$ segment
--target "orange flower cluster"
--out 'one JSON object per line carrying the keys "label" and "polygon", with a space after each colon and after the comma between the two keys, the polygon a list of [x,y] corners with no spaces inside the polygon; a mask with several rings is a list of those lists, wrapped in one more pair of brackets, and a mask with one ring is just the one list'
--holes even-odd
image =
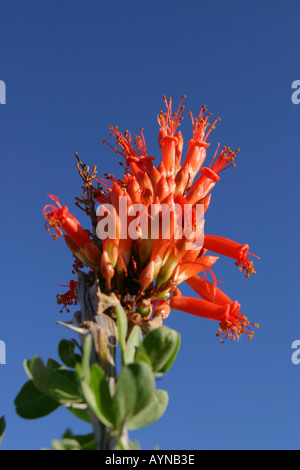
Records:
{"label": "orange flower cluster", "polygon": [[[65,232],[64,238],[74,256],[96,273],[104,290],[114,292],[119,298],[131,322],[142,326],[158,317],[165,320],[172,308],[217,321],[221,324],[217,334],[222,342],[225,337],[235,339],[245,332],[250,339],[253,335],[252,325],[240,311],[240,303],[232,300],[217,287],[217,282],[211,268],[218,259],[217,254],[233,258],[246,277],[255,272],[253,262],[249,260],[249,247],[219,236],[203,235],[203,217],[210,204],[212,190],[220,178],[220,173],[234,164],[236,153],[227,147],[217,150],[210,165],[204,166],[208,145],[207,139],[217,120],[211,126],[208,121],[210,115],[206,113],[206,108],[202,107],[197,119],[192,114],[193,138],[189,140],[187,153],[182,162],[183,138],[179,128],[184,107],[181,100],[176,112],[172,113],[172,101],[165,98],[166,112],[161,111],[158,117],[159,129],[158,141],[162,157],[158,166],[153,165],[155,158],[148,155],[143,130],[140,136],[133,136],[127,131],[121,133],[117,127],[111,129],[111,135],[116,139],[117,147],[108,144],[124,158],[124,175],[120,181],[110,174],[105,179],[93,176],[92,186],[93,204],[100,203],[104,208],[100,214],[97,210],[97,223],[103,223],[111,210],[106,208],[113,208],[114,235],[101,239],[95,236],[97,232],[95,225],[93,234],[88,234],[55,196],[50,196],[58,206],[49,205],[44,208],[44,215],[47,220],[47,227],[55,229],[54,239]],[[182,297],[178,286],[185,281],[201,298]],[[184,212],[188,206],[188,216],[178,222],[176,214],[178,207]],[[134,224],[136,237],[128,236]],[[212,274],[213,282],[207,281],[207,271]],[[163,220],[168,215],[169,223],[164,225]],[[144,210],[132,210],[137,206]]]}

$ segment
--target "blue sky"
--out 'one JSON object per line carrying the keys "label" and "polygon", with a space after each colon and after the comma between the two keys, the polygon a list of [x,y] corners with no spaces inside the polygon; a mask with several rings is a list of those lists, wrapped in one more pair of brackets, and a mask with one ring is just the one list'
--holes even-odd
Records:
{"label": "blue sky", "polygon": [[[213,322],[175,311],[165,324],[181,332],[182,344],[177,361],[160,384],[170,395],[169,407],[161,421],[132,435],[144,449],[152,449],[157,445],[162,449],[300,449],[299,402],[300,367],[291,363],[291,343],[300,338],[299,285],[299,137],[300,107],[291,103],[292,81],[300,79],[298,42],[300,5],[296,0],[242,1],[233,0],[191,1],[111,2],[64,0],[26,1],[13,0],[2,4],[0,23],[0,78],[7,86],[7,104],[0,107],[1,199],[1,317],[0,338],[7,346],[7,365],[0,365],[0,415],[5,414],[8,426],[2,449],[37,449],[49,446],[52,438],[60,438],[67,427],[77,432],[87,432],[89,428],[74,419],[64,409],[34,422],[22,420],[15,415],[13,400],[26,379],[22,366],[23,359],[38,354],[44,359],[56,356],[57,342],[70,334],[55,322],[68,316],[59,314],[55,299],[59,284],[66,284],[70,278],[70,255],[62,240],[52,243],[44,228],[41,208],[48,203],[46,193],[57,194],[84,225],[88,222],[74,206],[74,196],[79,193],[80,183],[74,164],[73,151],[89,164],[97,164],[99,173],[118,171],[117,158],[102,142],[108,135],[108,126],[118,124],[121,129],[136,132],[143,126],[150,154],[159,156],[156,115],[163,106],[162,95],[172,96],[175,102],[186,93],[186,109],[197,113],[204,103],[215,116],[223,118],[212,136],[211,154],[217,142],[241,149],[236,168],[226,171],[213,193],[213,200],[206,216],[206,232],[250,244],[251,250],[262,258],[256,262],[257,274],[246,280],[231,260],[220,259],[215,270],[226,292],[241,303],[244,314],[261,325],[252,341],[242,338],[239,343],[227,342],[221,346],[214,335],[218,325]],[[182,130],[186,143],[191,135],[190,118],[186,112]]]}

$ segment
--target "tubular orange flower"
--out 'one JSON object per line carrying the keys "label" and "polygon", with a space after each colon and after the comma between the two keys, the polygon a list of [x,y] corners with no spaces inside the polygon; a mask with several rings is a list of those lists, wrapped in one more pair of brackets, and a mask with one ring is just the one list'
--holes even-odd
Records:
{"label": "tubular orange flower", "polygon": [[[54,240],[62,235],[61,227],[65,231],[69,238],[78,248],[78,252],[82,253],[84,258],[83,262],[91,266],[99,265],[101,258],[101,254],[99,250],[89,237],[86,231],[82,227],[77,219],[69,213],[67,206],[61,206],[59,199],[53,195],[48,195],[57,205],[57,207],[50,205],[46,205],[43,212],[46,219],[47,228],[48,232],[53,227],[57,233],[53,234]],[[74,250],[76,255],[75,248]]]}
{"label": "tubular orange flower", "polygon": [[162,110],[157,120],[160,126],[159,143],[162,154],[162,162],[165,167],[167,176],[175,175],[176,167],[180,166],[179,160],[181,157],[183,142],[182,134],[180,132],[179,137],[175,134],[176,130],[179,125],[182,118],[182,112],[184,108],[182,105],[183,98],[186,96],[182,97],[176,113],[172,114],[172,100],[170,97],[167,102],[165,95],[164,98],[167,111],[165,114]]}
{"label": "tubular orange flower", "polygon": [[207,107],[203,106],[200,111],[198,118],[194,118],[191,112],[190,113],[192,121],[193,129],[193,138],[188,142],[189,147],[183,166],[184,169],[188,169],[190,182],[192,182],[194,178],[200,169],[206,157],[206,149],[210,144],[206,142],[206,140],[210,133],[215,127],[216,122],[221,119],[216,119],[212,126],[211,125],[207,133],[206,132],[207,127],[209,127],[208,119],[210,115],[205,116],[206,108]]}
{"label": "tubular orange flower", "polygon": [[231,299],[220,289],[214,284],[201,277],[196,275],[191,277],[186,281],[189,286],[193,288],[193,290],[205,300],[215,303],[215,304],[224,306],[232,303]]}
{"label": "tubular orange flower", "polygon": [[217,236],[205,235],[204,238],[204,247],[210,250],[220,254],[231,258],[236,259],[236,265],[240,266],[241,264],[240,271],[245,271],[245,277],[249,277],[251,273],[256,273],[253,265],[253,261],[250,261],[247,256],[249,249],[249,244],[242,245],[229,239]]}
{"label": "tubular orange flower", "polygon": [[[178,310],[182,310],[188,313],[205,318],[217,321],[220,323],[220,328],[218,331],[217,336],[234,339],[239,339],[241,334],[246,333],[250,340],[253,336],[253,332],[249,326],[250,322],[240,312],[240,305],[237,301],[225,304],[224,307],[205,300],[186,297],[176,296],[171,299],[170,304],[171,308]],[[223,340],[221,337],[221,343]]]}
{"label": "tubular orange flower", "polygon": [[178,284],[182,282],[186,281],[191,277],[202,272],[206,272],[206,270],[210,270],[211,266],[213,266],[219,258],[214,256],[201,256],[195,260],[184,263],[180,266],[180,274]]}
{"label": "tubular orange flower", "polygon": [[[205,300],[210,302],[214,304],[226,307],[227,305],[234,306],[234,323],[232,319],[230,325],[227,323],[225,324],[221,322],[219,331],[217,336],[221,336],[224,332],[226,337],[229,337],[226,327],[234,325],[236,328],[238,324],[240,329],[235,330],[235,335],[238,339],[241,332],[246,332],[250,340],[252,338],[254,333],[251,329],[251,327],[259,328],[257,324],[250,323],[246,317],[241,314],[240,309],[240,305],[236,301],[234,302],[220,289],[215,285],[204,279],[199,276],[193,276],[186,281],[189,286],[193,288],[193,290]],[[241,330],[242,327],[245,330]]]}
{"label": "tubular orange flower", "polygon": [[63,235],[65,241],[68,248],[72,251],[73,255],[79,259],[84,264],[88,266],[90,263],[91,262],[87,259],[82,250],[68,235]]}
{"label": "tubular orange flower", "polygon": [[[210,114],[206,114],[206,106],[202,107],[197,118],[191,114],[193,135],[189,142],[186,156],[182,159],[184,144],[183,136],[179,128],[184,108],[182,96],[176,113],[172,112],[172,100],[164,97],[166,112],[161,111],[157,118],[159,126],[158,142],[161,153],[161,162],[154,166],[155,158],[148,155],[143,129],[140,136],[130,134],[127,130],[123,133],[116,127],[110,127],[110,134],[116,141],[116,146],[108,144],[123,160],[120,164],[124,170],[123,179],[116,179],[114,175],[104,174],[105,178],[96,176],[96,169],[90,175],[85,165],[80,162],[77,155],[79,172],[85,183],[84,194],[75,202],[91,217],[93,229],[90,236],[55,196],[50,196],[57,206],[47,205],[44,210],[48,229],[55,228],[54,238],[58,238],[64,229],[66,243],[76,257],[91,268],[99,279],[99,284],[117,295],[126,311],[129,323],[140,325],[147,332],[146,322],[166,319],[172,309],[181,309],[194,315],[216,320],[220,323],[219,336],[235,339],[245,332],[250,339],[253,334],[250,326],[254,326],[240,311],[240,303],[232,300],[216,286],[217,282],[212,269],[218,258],[209,252],[233,258],[246,277],[255,272],[253,262],[249,260],[249,247],[219,236],[204,235],[204,215],[209,207],[214,186],[220,181],[222,172],[233,165],[237,152],[225,146],[219,153],[219,145],[210,164],[204,166],[209,145],[208,138],[219,118],[210,125],[208,121]],[[105,213],[113,214],[114,234],[100,239],[97,224],[103,224],[106,219]],[[182,297],[177,286],[186,281],[202,299]],[[95,201],[100,202],[105,210],[99,215],[95,207]],[[207,270],[212,276],[214,284],[206,280]]]}
{"label": "tubular orange flower", "polygon": [[220,180],[220,177],[209,168],[202,168],[200,171],[201,175],[194,184],[191,188],[187,195],[187,202],[193,205],[202,199],[205,198],[215,185],[216,182]]}
{"label": "tubular orange flower", "polygon": [[62,206],[57,196],[51,195],[47,195],[56,203],[57,207],[50,205],[46,205],[44,208],[44,217],[47,219],[48,229],[54,228],[57,233],[53,235],[55,239],[62,235],[62,231],[60,229],[62,226],[64,230],[77,245],[82,249],[86,244],[90,242],[90,238],[75,217],[70,214],[68,210],[67,206]]}

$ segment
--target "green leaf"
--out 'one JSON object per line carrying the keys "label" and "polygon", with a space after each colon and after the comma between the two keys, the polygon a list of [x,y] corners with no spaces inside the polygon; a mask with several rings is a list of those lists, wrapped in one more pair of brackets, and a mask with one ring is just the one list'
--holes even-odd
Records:
{"label": "green leaf", "polygon": [[73,346],[77,347],[80,352],[81,355],[82,353],[82,347],[78,342],[77,340],[73,338],[72,340],[71,338],[71,342],[75,345]]}
{"label": "green leaf", "polygon": [[89,408],[95,415],[99,420],[101,420],[101,416],[98,410],[97,402],[93,392],[87,382],[83,380],[81,384],[81,387],[84,398]]}
{"label": "green leaf", "polygon": [[77,362],[81,362],[81,356],[77,354],[74,353],[75,347],[76,347],[73,341],[69,341],[65,339],[61,340],[58,347],[58,351],[60,358],[62,361],[67,367],[74,368]]}
{"label": "green leaf", "polygon": [[77,380],[75,371],[60,369],[55,370],[51,369],[47,369],[47,374],[50,380],[51,386],[50,391],[51,397],[52,397],[58,400],[60,404],[65,405],[72,403],[82,403],[83,399]]}
{"label": "green leaf", "polygon": [[[76,441],[62,442],[65,440],[58,441],[60,440],[54,440],[51,442],[52,448],[55,451],[59,451],[74,450],[74,446],[76,445]],[[77,448],[76,450],[78,450]]]}
{"label": "green leaf", "polygon": [[91,423],[90,417],[89,416],[87,412],[87,411],[75,408],[70,407],[68,408],[67,408],[71,413],[79,419],[88,423]]}
{"label": "green leaf", "polygon": [[49,358],[51,359],[48,359],[46,367],[49,369],[55,370],[60,369],[64,369],[66,370],[62,365],[53,359]]}
{"label": "green leaf", "polygon": [[[91,376],[90,367],[90,361],[91,353],[92,349],[93,339],[91,334],[87,334],[89,335],[85,336],[83,348],[83,354],[82,359],[81,366],[79,369],[81,372],[81,379],[85,380],[89,385]],[[76,368],[78,365],[77,363]]]}
{"label": "green leaf", "polygon": [[6,428],[6,424],[4,416],[0,417],[0,445],[2,441],[5,433]]}
{"label": "green leaf", "polygon": [[82,403],[82,395],[80,392],[75,372],[61,366],[55,361],[51,360],[50,365],[52,367],[45,367],[42,361],[39,357],[35,356],[32,360],[25,363],[25,366],[28,370],[37,389],[45,395],[46,395],[63,405],[74,403]]}
{"label": "green leaf", "polygon": [[91,381],[90,385],[93,392],[96,400],[97,406],[99,412],[102,417],[101,421],[104,422],[103,419],[104,418],[107,424],[111,427],[115,420],[114,413],[113,404],[109,389],[108,384],[104,370],[97,364],[93,364],[91,370]]}
{"label": "green leaf", "polygon": [[165,364],[160,370],[159,372],[163,375],[164,374],[169,370],[175,360],[180,347],[180,339],[181,341],[180,335],[181,334],[177,333],[177,342],[175,345],[175,347],[172,353],[169,357],[169,358]]}
{"label": "green leaf", "polygon": [[50,395],[51,382],[47,373],[47,370],[43,363],[43,361],[37,356],[35,356],[28,364],[30,371],[31,372],[34,384],[42,393],[46,395]]}
{"label": "green leaf", "polygon": [[61,441],[56,440],[52,441],[52,446],[53,450],[95,450],[94,434],[82,435],[73,435],[71,431],[68,430]]}
{"label": "green leaf", "polygon": [[124,353],[124,363],[127,364],[134,362],[136,351],[139,345],[141,344],[142,340],[142,335],[141,330],[139,326],[135,325],[131,332],[127,341],[126,346]]}
{"label": "green leaf", "polygon": [[149,366],[152,371],[152,364],[150,359],[146,353],[142,351],[138,351],[135,358],[135,362],[144,362],[149,365]]}
{"label": "green leaf", "polygon": [[96,389],[98,383],[99,387],[102,380],[100,377],[101,373],[100,374],[98,370],[96,373],[94,368],[93,373],[94,377],[92,381],[93,386],[96,392],[91,388],[90,384],[86,381],[81,371],[81,366],[77,363],[76,368],[81,379],[81,387],[82,391],[85,401],[90,409],[99,420],[104,424],[109,427],[113,426],[112,422],[106,417],[107,412],[103,414],[103,408],[101,400],[103,400],[102,397],[99,397],[99,393],[100,393],[98,389]]}
{"label": "green leaf", "polygon": [[116,308],[117,323],[119,338],[120,344],[122,352],[124,352],[125,351],[126,341],[127,332],[128,328],[128,324],[127,317],[125,313],[123,308],[119,302]]}
{"label": "green leaf", "polygon": [[24,359],[26,360],[23,361],[23,365],[26,375],[27,373],[28,378],[32,380],[33,378],[31,371],[31,360]]}
{"label": "green leaf", "polygon": [[79,378],[82,392],[86,403],[97,418],[107,426],[112,427],[112,423],[110,419],[110,413],[105,407],[112,408],[111,406],[106,404],[111,400],[108,388],[108,383],[107,385],[105,374],[101,367],[95,364],[90,369],[90,357],[92,345],[92,335],[87,335],[84,342],[82,364],[76,363],[76,371]]}
{"label": "green leaf", "polygon": [[127,423],[127,428],[130,430],[134,430],[148,425],[158,420],[164,413],[168,404],[168,393],[163,390],[155,390],[153,398],[149,405],[143,410],[138,414],[132,418]]}
{"label": "green leaf", "polygon": [[146,363],[138,362],[123,367],[117,381],[116,391],[113,400],[115,410],[116,422],[116,426],[118,429],[122,425],[124,421],[128,421],[139,413],[149,405],[152,399],[154,392],[154,380],[152,372],[150,368]]}
{"label": "green leaf", "polygon": [[17,396],[15,400],[16,411],[21,418],[30,419],[34,419],[39,418],[45,416],[49,414],[59,407],[59,404],[55,401],[41,392],[40,390],[36,388],[31,380],[24,385]]}
{"label": "green leaf", "polygon": [[143,353],[147,355],[151,361],[153,372],[157,375],[162,375],[170,368],[177,354],[180,343],[180,335],[176,331],[164,326],[162,326],[148,333],[139,347],[136,356],[136,360],[139,360],[140,354]]}

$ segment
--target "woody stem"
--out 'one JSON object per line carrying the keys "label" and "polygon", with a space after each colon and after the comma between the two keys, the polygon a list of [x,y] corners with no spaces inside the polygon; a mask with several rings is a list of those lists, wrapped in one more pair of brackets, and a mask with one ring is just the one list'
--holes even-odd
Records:
{"label": "woody stem", "polygon": [[[91,365],[95,363],[99,364],[105,372],[112,397],[115,393],[116,379],[116,369],[115,356],[117,341],[117,333],[116,324],[110,315],[112,308],[102,301],[102,295],[97,277],[94,273],[85,274],[84,272],[78,271],[78,297],[81,309],[79,313],[78,323],[84,326],[92,336],[93,343],[90,361]],[[127,433],[126,428],[122,431],[121,435],[117,435],[100,421],[91,410],[88,411],[93,427],[96,450],[112,450],[118,448],[117,438],[121,440],[122,445],[125,449],[129,448]],[[86,336],[81,335],[81,341],[83,345]]]}

